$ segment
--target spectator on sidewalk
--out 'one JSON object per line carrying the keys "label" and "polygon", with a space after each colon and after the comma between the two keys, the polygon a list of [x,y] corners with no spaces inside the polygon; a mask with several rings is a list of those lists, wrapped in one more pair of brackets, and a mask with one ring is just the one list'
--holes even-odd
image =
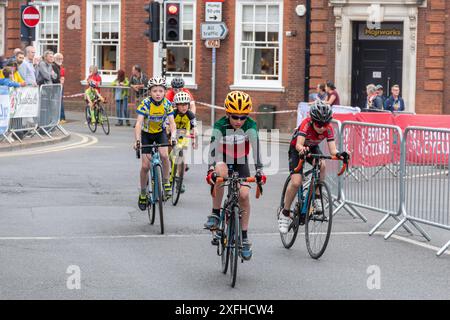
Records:
{"label": "spectator on sidewalk", "polygon": [[[115,91],[116,108],[116,112],[118,120],[117,126],[123,126],[123,119],[126,119],[127,126],[130,126],[129,114],[128,109],[128,103],[129,89],[121,88],[116,88]],[[119,87],[129,87],[129,80],[125,75],[125,71],[121,69],[118,71],[117,78],[113,81],[112,85]]]}
{"label": "spectator on sidewalk", "polygon": [[400,89],[399,85],[393,85],[391,89],[391,96],[385,101],[384,108],[385,110],[393,112],[400,111],[405,111],[405,105],[404,101],[400,95]]}
{"label": "spectator on sidewalk", "polygon": [[326,90],[326,85],[322,83],[319,83],[316,88],[316,92],[310,94],[310,100],[309,105],[310,105],[314,104],[316,100],[326,101],[328,96]]}
{"label": "spectator on sidewalk", "polygon": [[[86,80],[88,84],[92,81],[95,81],[98,85],[99,86],[102,85],[102,79],[99,73],[98,72],[98,67],[94,65],[91,65],[89,68],[89,75]],[[100,92],[100,88],[98,86],[97,90],[99,92]]]}
{"label": "spectator on sidewalk", "polygon": [[58,76],[54,83],[60,83],[62,88],[61,93],[61,105],[60,120],[60,124],[64,124],[66,123],[64,107],[64,98],[63,100],[64,92],[65,70],[63,66],[63,62],[64,56],[60,53],[56,53],[54,56],[55,61],[53,65],[53,69]]}
{"label": "spectator on sidewalk", "polygon": [[335,86],[333,82],[329,81],[328,80],[326,84],[327,100],[325,101],[328,105],[332,106],[336,105],[340,105],[340,98]]}
{"label": "spectator on sidewalk", "polygon": [[[21,76],[18,70],[18,66],[16,60],[9,60],[6,66],[7,67],[10,69],[11,75],[11,77],[10,75],[12,81],[20,83],[25,83],[26,86],[26,84],[22,77]],[[2,70],[0,70],[0,78],[7,78],[4,74],[3,72],[6,68]]]}
{"label": "spectator on sidewalk", "polygon": [[39,64],[36,69],[36,76],[37,84],[40,86],[44,84],[51,84],[54,82],[53,81],[57,79],[57,75],[54,71],[53,69],[54,57],[54,53],[49,50],[44,52],[43,59]]}
{"label": "spectator on sidewalk", "polygon": [[385,102],[387,98],[384,94],[384,90],[383,86],[379,84],[379,85],[376,86],[377,92],[378,95],[382,98],[383,104],[384,106],[384,102]]}
{"label": "spectator on sidewalk", "polygon": [[29,46],[25,48],[25,57],[22,64],[19,65],[19,72],[22,78],[23,78],[27,85],[35,86],[37,85],[36,78],[35,69],[33,65],[33,61],[35,56],[36,51],[34,47],[30,46]]}
{"label": "spectator on sidewalk", "polygon": [[26,86],[26,83],[24,82],[18,82],[13,80],[13,70],[10,68],[12,67],[5,67],[2,71],[3,78],[0,78],[0,86],[4,86],[17,88]]}
{"label": "spectator on sidewalk", "polygon": [[20,48],[16,48],[15,50],[14,48],[13,54],[10,58],[6,59],[5,63],[4,64],[6,65],[11,63],[16,62],[16,57],[17,53],[22,51],[22,49]]}
{"label": "spectator on sidewalk", "polygon": [[148,83],[148,78],[142,71],[141,67],[138,65],[134,65],[132,68],[132,75],[130,79],[130,86],[135,94],[136,96],[136,105],[139,105],[141,99],[145,98],[145,94],[146,90],[145,89]]}
{"label": "spectator on sidewalk", "polygon": [[40,56],[35,56],[33,60],[33,65],[35,69],[36,70],[39,64],[42,60],[42,57]]}
{"label": "spectator on sidewalk", "polygon": [[367,97],[366,104],[364,109],[383,110],[383,103],[382,99],[378,94],[376,86],[374,84],[370,84],[366,86]]}

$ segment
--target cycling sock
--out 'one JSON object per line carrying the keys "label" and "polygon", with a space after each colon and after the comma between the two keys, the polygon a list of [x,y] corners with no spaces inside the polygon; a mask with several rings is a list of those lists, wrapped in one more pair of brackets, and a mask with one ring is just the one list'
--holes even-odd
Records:
{"label": "cycling sock", "polygon": [[141,195],[145,196],[147,192],[147,189],[145,188],[143,189],[141,189]]}
{"label": "cycling sock", "polygon": [[243,239],[248,239],[247,230],[243,231],[245,230],[242,230],[242,235]]}
{"label": "cycling sock", "polygon": [[212,209],[212,213],[217,216],[220,216],[220,209]]}
{"label": "cycling sock", "polygon": [[282,212],[284,216],[289,217],[290,215],[290,210],[286,210],[284,207]]}

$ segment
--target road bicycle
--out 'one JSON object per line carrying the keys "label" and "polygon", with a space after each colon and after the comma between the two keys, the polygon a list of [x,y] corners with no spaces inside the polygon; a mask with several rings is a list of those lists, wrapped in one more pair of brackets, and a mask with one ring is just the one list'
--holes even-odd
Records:
{"label": "road bicycle", "polygon": [[[239,204],[239,188],[246,183],[257,183],[257,177],[240,178],[238,173],[229,168],[229,178],[224,178],[213,175],[212,180],[217,184],[222,184],[218,187],[227,187],[227,195],[222,208],[220,217],[220,221],[218,229],[212,230],[213,236],[212,244],[217,246],[217,253],[221,260],[221,271],[226,274],[230,265],[230,281],[231,287],[235,287],[237,275],[237,269],[239,256],[243,264],[244,260],[241,255],[242,247],[242,229],[241,225],[242,211]],[[256,193],[256,198],[259,198],[262,193],[262,187],[258,182]],[[215,189],[212,187],[212,194],[215,198]]]}
{"label": "road bicycle", "polygon": [[183,183],[185,168],[184,149],[186,149],[188,140],[186,139],[195,137],[192,135],[186,135],[180,134],[177,139],[177,143],[172,150],[169,156],[171,163],[171,168],[170,181],[172,189],[172,203],[175,207],[179,200],[180,196],[182,192]]}
{"label": "road bicycle", "polygon": [[110,131],[110,126],[109,119],[105,110],[102,104],[98,98],[94,102],[94,113],[95,119],[93,122],[92,119],[89,105],[86,106],[86,108],[85,112],[87,124],[89,128],[92,133],[95,133],[99,124],[101,125],[103,130],[106,135],[109,135]]}
{"label": "road bicycle", "polygon": [[141,145],[138,140],[136,148],[136,156],[139,160],[141,156],[141,150],[144,148],[150,148],[150,154],[151,158],[150,165],[150,179],[148,179],[148,192],[147,194],[149,199],[147,208],[149,220],[151,225],[153,225],[155,221],[156,209],[156,205],[158,205],[160,221],[160,228],[161,234],[164,234],[164,227],[163,204],[164,200],[163,176],[162,163],[160,157],[159,148],[171,146],[171,144],[158,144],[154,143],[149,145]]}
{"label": "road bicycle", "polygon": [[[330,237],[332,225],[332,211],[333,207],[332,203],[333,199],[328,184],[324,181],[320,181],[320,160],[341,160],[340,158],[315,154],[308,154],[300,157],[299,163],[294,170],[295,173],[301,172],[306,157],[313,158],[313,168],[303,174],[303,183],[299,188],[296,201],[294,205],[292,220],[287,233],[280,233],[282,243],[287,250],[292,247],[296,240],[300,224],[300,216],[303,216],[305,223],[305,234],[307,250],[311,257],[315,259],[319,259],[325,251]],[[278,211],[277,218],[284,207],[285,194],[292,176],[289,175],[284,185],[281,197],[280,208]],[[317,190],[320,197],[321,211],[315,206],[316,194]],[[344,160],[344,164],[338,175],[342,175],[348,166],[348,160]],[[311,175],[310,181],[306,180]]]}

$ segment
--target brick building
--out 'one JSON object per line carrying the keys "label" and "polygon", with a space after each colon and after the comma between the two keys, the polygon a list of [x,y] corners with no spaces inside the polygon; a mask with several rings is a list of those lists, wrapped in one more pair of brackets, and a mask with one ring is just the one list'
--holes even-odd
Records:
{"label": "brick building", "polygon": [[[305,84],[305,54],[310,51],[310,70],[309,88],[315,88],[318,83],[331,79],[335,82],[343,105],[361,105],[365,97],[365,86],[369,83],[382,84],[386,88],[396,83],[400,84],[408,110],[423,113],[450,114],[450,24],[446,23],[450,14],[450,2],[443,0],[251,0],[224,0],[223,5],[223,19],[230,32],[217,51],[217,80],[216,100],[219,105],[230,89],[241,89],[251,94],[256,108],[263,104],[276,106],[276,110],[295,109],[299,101],[304,101]],[[124,69],[129,75],[133,64],[139,63],[147,74],[160,74],[159,49],[143,35],[147,13],[144,9],[145,0],[128,1],[122,0],[40,0],[37,4],[41,11],[42,21],[37,30],[36,46],[39,53],[48,48],[64,53],[66,67],[69,71],[65,91],[66,95],[82,92],[89,65],[98,65],[105,84],[112,81],[117,70]],[[200,25],[205,19],[205,1],[180,0],[183,30],[181,42],[168,44],[169,54],[169,77],[182,75],[198,101],[211,102],[211,49],[207,49],[200,37]],[[0,55],[10,56],[14,48],[21,46],[19,31],[20,5],[27,1],[0,0]],[[276,127],[289,130],[295,126],[295,117],[289,114],[276,115]],[[307,8],[309,1],[311,6],[310,35],[310,46],[308,51],[306,35],[308,15],[301,5]],[[204,110],[203,119],[209,119],[209,111]]]}

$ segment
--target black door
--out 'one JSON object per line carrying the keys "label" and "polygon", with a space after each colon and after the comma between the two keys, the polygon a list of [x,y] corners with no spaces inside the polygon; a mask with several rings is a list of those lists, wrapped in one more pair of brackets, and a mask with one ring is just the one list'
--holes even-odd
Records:
{"label": "black door", "polygon": [[366,90],[366,86],[372,83],[376,85],[381,84],[384,88],[384,95],[389,97],[391,85],[398,84],[402,89],[402,56],[403,58],[402,48],[403,44],[401,40],[390,41],[388,40],[360,40],[356,39],[353,43],[353,59],[352,82],[352,106],[357,106],[361,108],[365,106],[367,97]]}

